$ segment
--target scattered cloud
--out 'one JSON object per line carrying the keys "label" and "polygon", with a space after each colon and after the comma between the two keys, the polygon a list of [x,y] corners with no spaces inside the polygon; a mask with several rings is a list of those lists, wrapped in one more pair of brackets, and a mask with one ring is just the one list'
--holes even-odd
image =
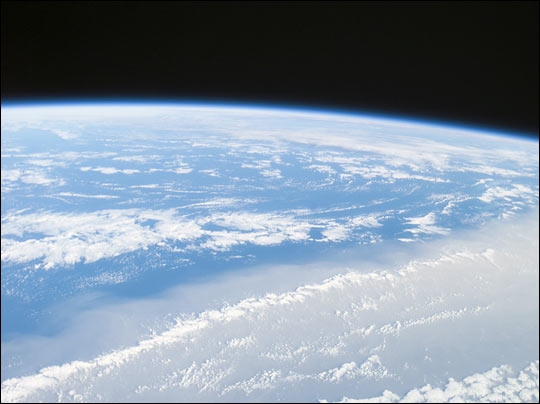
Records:
{"label": "scattered cloud", "polygon": [[[308,220],[280,213],[220,212],[189,218],[178,213],[186,208],[205,208],[233,206],[251,202],[228,198],[221,198],[168,210],[116,209],[77,214],[45,212],[29,214],[6,214],[2,219],[2,260],[6,262],[27,262],[41,258],[46,269],[55,266],[70,265],[80,262],[88,263],[155,245],[162,242],[184,242],[188,250],[208,249],[223,252],[235,246],[246,244],[261,245],[276,245],[286,242],[309,241],[311,228],[322,228],[323,242],[339,242],[347,239],[353,227],[360,225],[353,221],[353,225],[324,219]],[[107,199],[116,197],[111,195],[91,195],[63,192],[60,196]],[[11,237],[24,237],[28,234],[34,235],[21,241]],[[210,224],[219,228],[209,228]]]}
{"label": "scattered cloud", "polygon": [[67,164],[63,161],[58,161],[50,159],[32,159],[26,161],[26,164],[39,166],[42,167],[65,166]]}
{"label": "scattered cloud", "polygon": [[433,387],[429,384],[422,387],[411,390],[402,397],[386,389],[381,396],[363,399],[352,399],[344,396],[340,403],[406,403],[413,402],[417,403],[472,402],[510,402],[514,403],[527,402],[537,402],[539,398],[539,361],[535,360],[517,374],[507,364],[495,367],[483,373],[477,373],[467,377],[460,381],[450,378],[444,388]]}

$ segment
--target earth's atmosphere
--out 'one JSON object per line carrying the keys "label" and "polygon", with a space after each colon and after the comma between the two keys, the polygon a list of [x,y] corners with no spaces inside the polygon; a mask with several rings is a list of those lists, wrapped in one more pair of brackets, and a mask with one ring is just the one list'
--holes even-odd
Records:
{"label": "earth's atmosphere", "polygon": [[538,141],[478,130],[371,116],[278,108],[173,104],[74,104],[2,106],[1,285],[2,401],[347,401],[365,399],[376,401],[539,401],[539,256],[539,164]]}

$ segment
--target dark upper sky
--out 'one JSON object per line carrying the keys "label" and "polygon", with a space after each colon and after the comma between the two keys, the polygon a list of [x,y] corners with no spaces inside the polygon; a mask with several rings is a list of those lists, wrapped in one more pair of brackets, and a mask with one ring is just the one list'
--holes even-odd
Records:
{"label": "dark upper sky", "polygon": [[68,98],[163,98],[289,104],[354,110],[455,122],[537,134],[539,102],[539,2],[462,2],[446,3],[410,2],[389,3],[227,2],[92,2],[2,1],[1,20],[1,88],[3,101]]}

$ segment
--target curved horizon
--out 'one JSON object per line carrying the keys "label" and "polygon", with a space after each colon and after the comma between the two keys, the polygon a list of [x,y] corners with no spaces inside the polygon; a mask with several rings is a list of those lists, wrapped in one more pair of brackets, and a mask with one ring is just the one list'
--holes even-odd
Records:
{"label": "curved horizon", "polygon": [[395,114],[346,108],[338,108],[307,106],[297,104],[250,102],[228,101],[218,102],[210,100],[195,100],[191,101],[183,99],[174,100],[158,98],[134,100],[121,98],[99,99],[86,99],[82,98],[69,101],[59,99],[19,101],[1,101],[1,108],[30,108],[87,106],[92,107],[105,106],[128,106],[198,107],[228,109],[249,109],[293,112],[305,114],[320,114],[365,119],[374,119],[382,121],[391,121],[397,123],[403,123],[471,132],[482,134],[517,138],[539,142],[539,133],[498,128],[490,125],[462,123],[450,120],[440,120],[408,115]]}

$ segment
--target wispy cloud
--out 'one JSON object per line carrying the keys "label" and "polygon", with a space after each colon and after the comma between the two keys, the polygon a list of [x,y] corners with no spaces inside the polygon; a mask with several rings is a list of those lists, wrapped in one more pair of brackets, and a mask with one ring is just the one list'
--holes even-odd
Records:
{"label": "wispy cloud", "polygon": [[81,167],[80,170],[84,172],[88,171],[92,171],[99,172],[103,174],[117,174],[115,173],[129,174],[140,173],[140,170],[136,169],[119,169],[111,167],[92,167],[84,166],[86,167]]}
{"label": "wispy cloud", "polygon": [[403,231],[415,234],[423,233],[426,234],[434,234],[445,235],[449,233],[451,229],[441,227],[435,225],[436,221],[435,212],[431,212],[426,215],[421,217],[414,217],[406,218],[406,225],[413,225],[416,227],[406,229]]}
{"label": "wispy cloud", "polygon": [[101,199],[118,199],[119,197],[115,195],[108,195],[96,194],[92,195],[76,193],[68,192],[62,192],[60,193],[56,194],[60,196],[75,197],[80,198]]}

